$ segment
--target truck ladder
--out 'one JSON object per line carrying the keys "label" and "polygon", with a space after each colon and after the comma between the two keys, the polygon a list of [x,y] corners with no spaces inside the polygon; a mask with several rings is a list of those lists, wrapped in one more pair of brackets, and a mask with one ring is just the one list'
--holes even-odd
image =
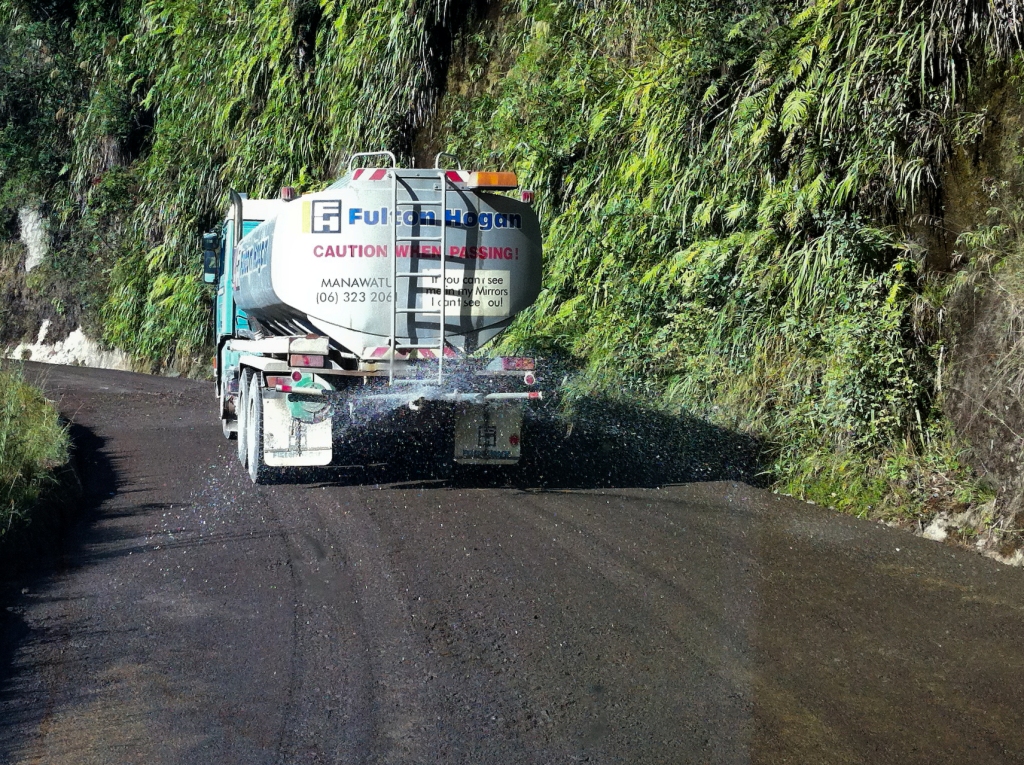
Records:
{"label": "truck ladder", "polygon": [[[431,350],[437,355],[437,385],[443,384],[445,352],[447,348],[446,336],[447,302],[446,280],[447,272],[447,193],[449,181],[446,170],[437,167],[439,198],[422,200],[412,199],[399,199],[399,185],[402,180],[423,180],[430,177],[419,174],[404,175],[396,167],[392,172],[392,198],[393,224],[391,228],[392,276],[392,307],[390,344],[391,350],[391,363],[389,369],[389,383],[420,381],[424,378],[395,376],[398,351],[409,350]],[[403,208],[426,208],[437,209],[437,218],[440,228],[440,236],[399,235]],[[417,280],[423,277],[440,277],[440,308],[399,307],[399,279],[408,279],[408,294],[414,307],[417,301]],[[440,251],[440,270],[419,271],[415,269],[421,256],[419,246],[421,242],[438,242]],[[438,324],[437,343],[415,342],[417,332],[411,326],[416,323],[416,316],[437,318]],[[398,242],[409,242],[409,256],[404,270],[399,270]],[[408,336],[413,342],[403,344],[398,341],[399,317],[404,317]],[[414,231],[423,229],[417,224],[411,227]],[[413,189],[412,196],[421,193]]]}

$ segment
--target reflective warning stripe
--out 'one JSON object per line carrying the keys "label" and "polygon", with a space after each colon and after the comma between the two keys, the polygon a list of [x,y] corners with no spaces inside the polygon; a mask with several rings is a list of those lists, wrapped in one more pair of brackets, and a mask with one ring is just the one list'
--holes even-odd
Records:
{"label": "reflective warning stripe", "polygon": [[[435,351],[428,349],[412,349],[408,350],[399,350],[397,354],[400,360],[425,359],[429,359],[436,360],[437,356]],[[361,358],[381,359],[388,358],[391,350],[389,346],[378,346],[380,347],[365,348]],[[454,349],[446,346],[444,354],[446,358],[454,358],[458,357],[458,352]]]}
{"label": "reflective warning stripe", "polygon": [[[419,358],[436,360],[437,356],[435,351],[427,349],[418,349],[417,353]],[[453,358],[457,357],[456,351],[450,347],[446,347],[444,352],[445,358]]]}
{"label": "reflective warning stripe", "polygon": [[[387,174],[387,169],[371,168],[359,168],[354,171],[353,176],[353,180],[357,180],[361,179],[369,181],[379,181],[384,179]],[[369,173],[369,177],[363,178],[364,173]]]}
{"label": "reflective warning stripe", "polygon": [[[371,168],[359,168],[354,171],[353,176],[353,180],[375,181],[380,181],[385,179],[389,169]],[[446,172],[446,176],[450,182],[458,184],[464,184],[469,182],[470,174],[464,171],[450,170]],[[429,180],[429,176],[426,176],[422,179]]]}

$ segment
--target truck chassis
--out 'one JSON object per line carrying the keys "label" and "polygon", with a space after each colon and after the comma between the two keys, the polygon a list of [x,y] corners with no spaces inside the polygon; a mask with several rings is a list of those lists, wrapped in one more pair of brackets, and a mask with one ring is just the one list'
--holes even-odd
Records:
{"label": "truck chassis", "polygon": [[[485,332],[483,343],[509,322],[516,292],[508,270],[484,269],[502,289],[477,299],[472,287],[466,303],[462,250],[492,251],[496,241],[503,257],[527,269],[529,251],[519,249],[536,241],[533,276],[525,283],[540,291],[539,228],[533,216],[536,240],[524,235],[488,234],[487,247],[476,247],[479,232],[520,230],[529,201],[507,203],[500,196],[487,201],[480,193],[515,189],[515,174],[446,169],[442,164],[451,155],[439,154],[432,169],[400,169],[392,152],[363,152],[350,157],[346,183],[368,184],[362,192],[383,206],[365,212],[368,225],[381,224],[381,239],[368,246],[391,257],[379,317],[373,330],[337,325],[333,331],[315,323],[301,301],[283,306],[272,285],[271,238],[283,216],[290,217],[292,236],[315,236],[315,232],[341,236],[342,197],[299,203],[293,189],[282,189],[281,200],[254,200],[231,190],[231,211],[223,227],[223,239],[216,232],[204,235],[204,280],[217,286],[214,335],[218,344],[217,369],[221,424],[225,437],[237,437],[239,459],[255,483],[266,481],[277,469],[322,466],[335,462],[338,435],[380,412],[444,410],[454,445],[453,462],[465,465],[515,465],[521,456],[524,406],[542,399],[532,359],[500,357],[488,360],[474,358],[464,336],[467,322]],[[349,203],[348,226],[363,218],[363,206]],[[370,171],[355,164],[384,158],[390,166]],[[280,205],[299,204],[301,226]],[[502,212],[486,212],[483,206],[500,203]],[[309,250],[317,257],[330,249],[319,246]],[[380,347],[361,347],[366,342],[384,342]],[[290,334],[299,330],[325,334]]]}
{"label": "truck chassis", "polygon": [[[280,469],[325,466],[336,462],[338,434],[372,421],[377,414],[403,409],[417,414],[427,408],[448,410],[442,421],[451,423],[454,447],[451,460],[458,465],[515,465],[521,457],[524,406],[543,400],[530,360],[500,358],[491,360],[451,359],[441,385],[430,361],[399,360],[404,375],[396,385],[391,358],[353,364],[333,357],[328,337],[309,335],[248,340],[229,339],[221,346],[218,390],[222,431],[227,438],[237,438],[239,460],[255,484],[269,481]],[[296,360],[317,363],[313,367],[290,363]],[[222,363],[236,358],[234,365]]]}

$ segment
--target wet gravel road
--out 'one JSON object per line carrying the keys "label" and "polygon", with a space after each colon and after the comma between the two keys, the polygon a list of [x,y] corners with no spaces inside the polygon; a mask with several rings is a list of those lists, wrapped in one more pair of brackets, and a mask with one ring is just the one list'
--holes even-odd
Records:
{"label": "wet gravel road", "polygon": [[477,488],[438,481],[396,481],[387,467],[336,470],[307,485],[252,486],[219,433],[210,384],[52,366],[41,374],[75,425],[85,494],[80,518],[55,565],[0,587],[0,762],[86,765],[94,763],[275,763],[975,763],[1024,761],[1024,574],[977,556],[731,482],[597,489]]}

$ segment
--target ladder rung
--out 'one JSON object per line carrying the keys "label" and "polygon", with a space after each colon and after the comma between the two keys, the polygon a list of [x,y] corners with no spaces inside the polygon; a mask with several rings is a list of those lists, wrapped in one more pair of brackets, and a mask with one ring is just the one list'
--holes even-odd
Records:
{"label": "ladder rung", "polygon": [[394,275],[398,278],[405,277],[409,278],[414,277],[441,277],[441,271],[426,271],[424,272],[399,272]]}
{"label": "ladder rung", "polygon": [[442,311],[434,309],[408,308],[400,308],[395,310],[395,314],[414,314],[435,315],[440,316]]}
{"label": "ladder rung", "polygon": [[441,241],[443,237],[437,236],[430,237],[418,236],[399,236],[395,237],[400,241],[410,241],[414,242],[423,241]]}
{"label": "ladder rung", "polygon": [[418,205],[425,206],[438,206],[442,204],[442,200],[438,199],[436,200],[398,200],[397,204],[401,206],[403,205],[414,206]]}
{"label": "ladder rung", "polygon": [[399,344],[394,346],[394,350],[427,350],[442,351],[442,346],[437,345],[417,344]]}

